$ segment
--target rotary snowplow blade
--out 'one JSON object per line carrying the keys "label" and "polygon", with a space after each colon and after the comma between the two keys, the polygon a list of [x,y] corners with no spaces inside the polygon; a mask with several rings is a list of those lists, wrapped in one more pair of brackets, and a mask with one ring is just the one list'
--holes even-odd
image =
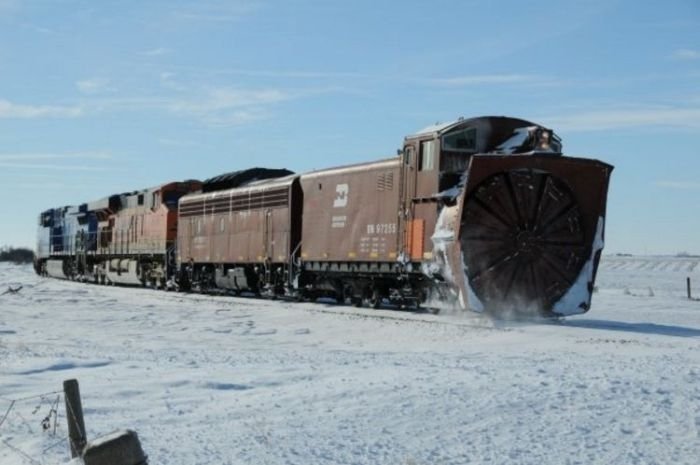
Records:
{"label": "rotary snowplow blade", "polygon": [[504,316],[563,316],[584,313],[590,308],[592,290],[603,245],[608,183],[613,167],[600,161],[552,155],[478,155],[471,158],[463,194],[456,204],[445,212],[444,218],[456,235],[447,248],[445,257],[451,270],[463,270],[462,274],[452,273],[452,283],[457,289],[462,307]]}

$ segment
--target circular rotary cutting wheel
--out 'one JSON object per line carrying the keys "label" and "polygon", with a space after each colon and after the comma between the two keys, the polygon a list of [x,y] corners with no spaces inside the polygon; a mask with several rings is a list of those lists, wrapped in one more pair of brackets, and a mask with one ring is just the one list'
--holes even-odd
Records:
{"label": "circular rotary cutting wheel", "polygon": [[488,311],[495,313],[513,313],[517,315],[551,315],[552,307],[574,284],[590,252],[585,241],[582,215],[574,194],[564,181],[547,172],[532,170],[513,170],[491,176],[473,189],[466,200],[462,217],[461,242],[467,274],[471,287]]}

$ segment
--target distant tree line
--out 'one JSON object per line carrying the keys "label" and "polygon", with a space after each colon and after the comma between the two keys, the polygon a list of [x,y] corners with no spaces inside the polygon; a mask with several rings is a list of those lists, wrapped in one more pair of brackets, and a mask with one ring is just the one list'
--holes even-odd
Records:
{"label": "distant tree line", "polygon": [[27,263],[32,263],[34,258],[34,253],[31,249],[23,248],[15,248],[6,246],[0,248],[0,262]]}

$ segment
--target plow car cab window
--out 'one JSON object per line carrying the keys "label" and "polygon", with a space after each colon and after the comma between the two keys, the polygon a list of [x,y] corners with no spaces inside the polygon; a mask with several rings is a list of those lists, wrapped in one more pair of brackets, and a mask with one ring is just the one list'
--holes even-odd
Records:
{"label": "plow car cab window", "polygon": [[472,152],[476,151],[476,128],[465,128],[444,135],[442,139],[442,149],[448,151],[457,151]]}
{"label": "plow car cab window", "polygon": [[434,169],[435,145],[435,140],[429,140],[427,141],[422,141],[420,145],[420,156],[419,171],[429,171]]}
{"label": "plow car cab window", "polygon": [[413,151],[414,153],[413,147],[408,146],[405,148],[404,155],[404,163],[407,165],[411,165],[411,164],[413,160]]}

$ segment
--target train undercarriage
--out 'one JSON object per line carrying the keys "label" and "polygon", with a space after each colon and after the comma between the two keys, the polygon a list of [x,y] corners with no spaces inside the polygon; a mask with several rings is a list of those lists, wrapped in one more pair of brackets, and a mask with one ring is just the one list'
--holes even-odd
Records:
{"label": "train undercarriage", "polygon": [[316,262],[299,264],[291,266],[279,263],[269,264],[203,264],[189,263],[181,266],[177,279],[178,289],[185,292],[223,293],[235,295],[252,295],[270,298],[281,298],[299,301],[312,301],[323,298],[333,299],[340,303],[347,303],[355,306],[377,308],[386,304],[398,307],[417,308],[427,300],[429,279],[419,273],[402,272],[402,267],[395,263],[322,263]]}
{"label": "train undercarriage", "polygon": [[136,256],[130,255],[114,256],[88,255],[56,256],[35,262],[35,270],[39,275],[75,281],[99,284],[140,286],[158,288],[166,288],[168,281],[168,255],[146,254]]}

